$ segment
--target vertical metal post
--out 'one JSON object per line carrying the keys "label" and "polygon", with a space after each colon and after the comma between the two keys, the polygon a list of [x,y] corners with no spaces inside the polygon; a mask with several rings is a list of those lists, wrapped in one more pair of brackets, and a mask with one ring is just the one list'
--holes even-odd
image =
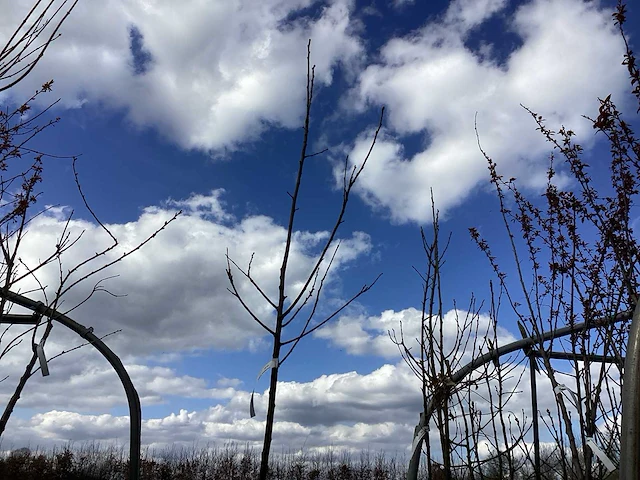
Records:
{"label": "vertical metal post", "polygon": [[[407,474],[407,480],[412,480],[417,479],[421,455],[422,453],[422,438],[417,443],[417,445],[412,453],[410,464]],[[420,412],[420,420],[418,424],[414,430],[414,438],[418,435],[423,425],[428,425],[429,420],[426,417],[425,412]],[[430,466],[428,462],[428,467],[430,472]],[[430,458],[426,460],[430,463]]]}
{"label": "vertical metal post", "polygon": [[621,449],[619,471],[619,480],[638,480],[640,476],[640,301],[637,301],[631,325],[626,353],[622,391],[622,414],[621,437]]}
{"label": "vertical metal post", "polygon": [[541,480],[540,450],[539,439],[538,411],[537,398],[537,394],[536,373],[537,365],[535,357],[530,354],[529,357],[530,379],[531,387],[531,398],[533,421],[534,460],[534,475],[536,480]]}

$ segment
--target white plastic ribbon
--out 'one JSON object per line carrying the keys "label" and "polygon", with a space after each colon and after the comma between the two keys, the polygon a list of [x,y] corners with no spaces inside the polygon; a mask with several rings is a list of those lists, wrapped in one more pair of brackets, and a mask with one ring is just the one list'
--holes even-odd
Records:
{"label": "white plastic ribbon", "polygon": [[615,467],[613,463],[595,442],[592,437],[586,437],[586,442],[596,456],[604,465],[607,470],[611,472],[615,470]]}
{"label": "white plastic ribbon", "polygon": [[568,391],[573,399],[572,404],[577,410],[578,406],[579,401],[577,396],[575,392],[574,392],[565,385],[563,384],[559,384],[554,388],[554,392],[557,396],[559,394],[563,391]]}
{"label": "white plastic ribbon", "polygon": [[42,376],[47,376],[49,375],[49,371],[46,358],[44,352],[43,348],[40,344],[36,344],[36,353],[39,360]]}
{"label": "white plastic ribbon", "polygon": [[260,378],[268,369],[273,368],[277,368],[279,363],[279,359],[277,358],[272,358],[268,363],[264,365],[257,377],[256,380],[259,380]]}
{"label": "white plastic ribbon", "polygon": [[[256,379],[257,382],[265,372],[271,368],[278,368],[279,364],[279,359],[277,358],[273,358],[263,366]],[[254,398],[255,388],[252,392],[250,399],[250,417],[252,418],[256,416],[254,405]]]}

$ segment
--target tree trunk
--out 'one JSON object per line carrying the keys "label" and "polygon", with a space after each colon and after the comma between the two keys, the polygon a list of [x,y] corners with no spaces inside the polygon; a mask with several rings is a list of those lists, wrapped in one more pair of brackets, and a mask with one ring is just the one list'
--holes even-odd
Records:
{"label": "tree trunk", "polygon": [[31,359],[27,365],[23,374],[3,413],[0,419],[0,436],[4,433],[7,424],[13,412],[15,406],[20,398],[28,379],[30,378],[32,370],[37,360],[37,355],[33,352]]}
{"label": "tree trunk", "polygon": [[[271,369],[268,407],[266,424],[263,447],[261,458],[261,465],[260,469],[259,480],[267,480],[271,442],[272,436],[275,412],[278,375],[278,370],[279,364]],[[281,344],[280,336],[281,332],[281,321],[278,321],[277,323],[274,341],[273,354],[272,358],[277,359],[279,355]]]}

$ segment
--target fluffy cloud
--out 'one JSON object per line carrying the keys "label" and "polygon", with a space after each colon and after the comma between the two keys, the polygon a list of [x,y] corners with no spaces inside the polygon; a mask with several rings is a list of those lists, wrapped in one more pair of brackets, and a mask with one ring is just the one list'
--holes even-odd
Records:
{"label": "fluffy cloud", "polygon": [[[127,294],[120,298],[98,293],[86,304],[73,311],[72,316],[102,334],[122,328],[122,333],[111,338],[109,342],[121,352],[138,355],[190,349],[223,348],[238,349],[255,346],[265,332],[247,313],[228,290],[226,253],[245,269],[254,252],[251,275],[270,298],[276,299],[279,273],[287,230],[266,216],[255,215],[236,220],[224,210],[220,198],[222,190],[207,195],[195,195],[185,200],[167,202],[167,206],[146,208],[135,222],[105,226],[121,241],[119,246],[97,262],[96,266],[105,263],[144,240],[175,213],[177,207],[183,208],[183,214],[143,248],[120,263],[102,272],[100,278],[116,274],[120,276],[103,282],[113,294]],[[329,233],[296,231],[289,259],[287,296],[292,299],[302,287]],[[34,219],[30,224],[20,252],[22,260],[28,266],[37,265],[38,259],[53,249],[65,225],[64,212],[55,210]],[[82,220],[73,220],[67,230],[73,239],[82,233],[81,239],[63,257],[63,270],[70,268],[109,244],[110,238],[98,225]],[[356,231],[351,238],[343,239],[328,278],[328,289],[346,264],[369,252],[371,247],[369,235]],[[274,311],[241,274],[234,271],[235,282],[247,303],[266,325],[273,321]],[[94,282],[86,281],[65,294],[60,310],[65,311],[78,304],[91,292]],[[49,295],[60,281],[58,265],[53,264],[37,273],[40,284],[48,286]],[[37,287],[35,280],[28,278],[18,286],[25,292]],[[70,279],[79,278],[92,268],[88,265]]]}
{"label": "fluffy cloud", "polygon": [[[172,200],[162,207],[148,207],[133,223],[105,225],[122,242],[120,247],[100,261],[105,262],[125,249],[133,247],[171,217],[177,207],[185,209],[182,215],[143,249],[104,273],[121,275],[104,283],[111,291],[128,295],[117,299],[100,293],[70,314],[100,335],[119,329],[123,331],[108,338],[109,345],[121,356],[140,396],[143,407],[167,403],[169,397],[210,400],[211,408],[196,415],[182,413],[144,421],[147,444],[164,445],[174,441],[190,443],[201,434],[212,440],[227,439],[261,441],[264,424],[248,418],[249,391],[238,390],[242,382],[234,378],[205,379],[177,373],[173,367],[144,365],[147,360],[174,361],[182,352],[197,349],[245,349],[259,344],[263,333],[227,290],[225,250],[243,266],[255,251],[251,273],[271,297],[275,295],[286,230],[265,216],[252,216],[237,220],[225,211],[221,190],[207,195],[196,195],[184,200]],[[6,435],[7,442],[49,441],[98,439],[103,440],[125,439],[128,433],[126,418],[97,413],[124,405],[125,396],[114,372],[94,349],[84,348],[54,359],[55,355],[82,342],[70,331],[55,327],[45,347],[52,374],[44,379],[38,371],[29,381]],[[326,410],[325,422],[335,423],[349,418],[367,420],[361,413],[385,398],[386,382],[395,382],[394,390],[399,391],[400,379],[383,370],[370,376],[382,385],[379,390],[369,388],[369,396],[343,414],[336,411],[334,397],[343,402],[359,387],[356,373],[323,377],[308,388],[292,382],[281,384],[281,423],[275,431],[288,435],[309,436],[307,423],[319,428],[317,420],[301,422],[307,400]],[[30,266],[54,246],[65,224],[65,209],[53,209],[31,221],[21,249],[21,259]],[[311,269],[327,232],[297,232],[290,255],[289,296],[293,296]],[[62,272],[108,244],[108,236],[96,224],[76,219],[67,226],[71,237],[83,236],[63,257]],[[27,340],[0,359],[3,374],[10,377],[0,383],[0,405],[7,402],[32,350]],[[359,232],[343,240],[327,282],[330,287],[344,266],[370,251],[369,236]],[[272,312],[238,275],[236,279],[249,304],[268,324]],[[83,300],[94,286],[88,281],[68,292],[60,309],[67,310]],[[50,294],[58,283],[59,266],[53,265],[38,271],[38,278]],[[256,410],[266,411],[266,394],[256,394]],[[26,292],[36,285],[29,278],[15,288]],[[26,327],[13,327],[8,336],[22,332]],[[91,431],[109,423],[98,436]],[[40,411],[26,419],[24,412]],[[386,411],[390,414],[395,408],[391,402]]]}
{"label": "fluffy cloud", "polygon": [[[331,445],[359,450],[365,445],[371,445],[373,449],[389,449],[394,446],[401,450],[410,442],[410,426],[420,407],[419,389],[415,379],[406,368],[386,365],[368,374],[347,373],[324,375],[308,383],[280,382],[278,394],[278,421],[275,427],[275,441],[277,445],[306,445],[311,451]],[[249,392],[227,389],[233,392],[225,405],[212,401],[212,407],[202,410],[189,412],[183,409],[166,417],[145,419],[143,423],[143,443],[156,449],[174,445],[192,445],[194,441],[220,443],[228,441],[247,442],[256,447],[260,445],[264,432],[264,420],[267,404],[267,392],[255,394],[257,417],[253,419],[248,418]],[[67,387],[65,394],[72,404],[69,409],[55,408],[26,418],[11,418],[5,441],[15,444],[26,444],[35,439],[44,442],[43,446],[70,440],[80,442],[98,439],[105,442],[125,441],[128,437],[128,417],[122,416],[85,414],[70,410],[77,406],[69,395],[69,388],[80,387],[72,385]],[[134,366],[129,370],[143,397],[149,390],[164,395],[169,393],[161,384],[171,384],[176,388],[185,388],[184,396],[197,396],[220,397],[219,393],[201,388],[202,380],[175,376],[174,372]],[[92,386],[87,383],[81,386],[98,398],[103,391],[93,389],[101,382],[94,374]],[[54,395],[49,401],[49,405],[61,405]],[[56,392],[55,385],[48,385],[47,391]],[[34,398],[31,391],[25,398]],[[94,430],[102,430],[97,436]]]}
{"label": "fluffy cloud", "polygon": [[[520,177],[526,187],[540,187],[545,181],[544,170],[547,164],[542,155],[550,149],[529,114],[521,108],[522,104],[543,115],[552,129],[564,123],[577,133],[576,140],[587,147],[593,143],[592,129],[581,114],[595,115],[598,97],[603,98],[611,92],[615,101],[622,101],[627,81],[622,62],[623,44],[611,21],[610,12],[599,8],[596,3],[577,0],[534,0],[519,7],[506,26],[522,39],[522,45],[511,52],[504,63],[493,53],[494,47],[486,43],[477,51],[472,51],[466,43],[471,31],[504,7],[505,1],[453,1],[442,19],[427,24],[415,33],[388,41],[381,50],[379,61],[363,70],[351,97],[355,107],[386,105],[388,109],[388,129],[379,141],[361,178],[360,194],[370,205],[387,210],[393,220],[425,222],[430,219],[430,198],[425,193],[431,185],[438,206],[443,212],[459,205],[482,183],[487,181],[486,163],[478,148],[474,128],[474,115],[478,113],[478,129],[483,148],[498,164],[503,175]],[[413,155],[404,153],[403,137],[412,134],[424,136],[426,146]],[[362,132],[350,150],[352,158],[359,159],[369,146],[372,132]]]}
{"label": "fluffy cloud", "polygon": [[[253,321],[227,289],[225,251],[245,267],[255,251],[251,274],[269,296],[275,299],[286,230],[265,216],[251,216],[238,220],[227,213],[221,199],[223,191],[215,191],[208,195],[195,195],[185,200],[170,201],[163,207],[147,207],[135,222],[105,225],[120,240],[120,246],[98,261],[101,265],[142,241],[174,214],[176,207],[183,208],[183,214],[140,251],[104,272],[101,276],[120,275],[103,283],[114,293],[127,293],[119,298],[99,293],[71,313],[72,317],[101,335],[117,330],[122,330],[108,339],[109,346],[121,356],[139,393],[143,406],[165,403],[168,396],[220,400],[235,398],[240,381],[236,379],[220,379],[215,387],[201,378],[178,374],[170,367],[144,365],[147,360],[170,361],[179,358],[181,351],[254,348],[261,344],[264,331]],[[52,357],[81,343],[75,334],[57,326],[45,346],[52,374],[43,379],[37,371],[27,385],[19,407],[47,411],[69,409],[79,415],[101,411],[123,404],[124,394],[115,374],[94,349],[84,348],[58,358]],[[71,238],[82,237],[64,256],[61,270],[53,264],[37,272],[38,278],[50,296],[58,283],[60,274],[109,244],[109,237],[98,225],[82,220],[73,220],[66,226]],[[33,266],[54,247],[65,225],[65,209],[53,209],[34,219],[29,225],[20,254],[23,263]],[[289,287],[287,294],[293,298],[314,265],[319,249],[329,232],[297,232],[290,252]],[[25,341],[0,358],[4,380],[0,384],[0,404],[6,404],[31,352],[30,341]],[[339,288],[332,285],[343,267],[369,251],[371,242],[366,234],[358,232],[343,240],[326,283],[333,293],[339,294]],[[273,320],[272,308],[236,273],[236,282],[248,305],[268,324]],[[82,302],[92,290],[94,281],[86,281],[65,294],[59,309],[65,311]],[[28,277],[13,288],[19,291],[30,291],[38,285]],[[7,341],[27,328],[16,326],[2,339]],[[248,394],[242,392],[243,413],[248,404]],[[78,278],[88,271],[85,267],[73,278]],[[87,417],[89,422],[99,421],[99,417]],[[27,296],[35,298],[41,294],[32,292]],[[325,291],[329,302],[332,296]]]}
{"label": "fluffy cloud", "polygon": [[[120,381],[114,371],[95,350],[85,348],[49,361],[50,375],[43,378],[39,371],[29,380],[24,394],[19,403],[19,408],[34,409],[73,409],[81,413],[103,411],[124,403],[125,393]],[[186,375],[179,375],[173,368],[143,365],[130,359],[124,363],[138,393],[143,407],[166,403],[168,396],[176,396],[188,399],[208,399],[220,401],[232,398],[236,393],[236,387],[221,385],[211,387],[205,379]],[[7,379],[0,383],[0,405],[6,405],[19,377],[23,372],[30,349],[29,345],[20,345],[19,349],[4,357],[1,362],[3,375],[8,375]],[[51,358],[56,354],[80,342],[67,335],[61,335],[59,330],[46,345],[47,356]],[[226,379],[237,386],[239,381],[232,379]],[[8,359],[14,360],[9,364]]]}
{"label": "fluffy cloud", "polygon": [[[414,428],[422,407],[419,381],[403,363],[396,365],[387,364],[367,374],[352,372],[324,375],[309,382],[280,382],[278,389],[278,407],[274,432],[274,451],[298,449],[303,445],[307,453],[324,452],[329,447],[358,453],[364,450],[393,452],[408,454]],[[260,449],[264,431],[264,420],[267,403],[267,391],[255,395],[257,418],[248,418],[249,392],[237,390],[225,404],[212,401],[212,407],[191,411],[181,409],[164,417],[144,418],[142,429],[143,445],[158,449],[177,446],[191,447],[195,444],[223,444],[230,441]],[[24,418],[12,417],[5,439],[6,445],[20,446],[37,442],[42,448],[71,440],[80,443],[97,440],[105,444],[126,443],[128,436],[128,416],[85,414],[68,409],[56,408]],[[520,412],[530,418],[530,402],[526,368],[518,367],[505,381],[503,386],[505,393],[515,389],[519,391],[509,403],[508,412]],[[472,395],[478,409],[489,412],[486,388],[482,387]],[[553,408],[553,396],[539,396],[539,409]],[[541,391],[549,387],[547,379],[539,374],[538,385]],[[525,380],[517,384],[522,373]]]}
{"label": "fluffy cloud", "polygon": [[[274,451],[296,450],[303,444],[307,453],[324,452],[328,447],[354,452],[365,450],[408,453],[415,424],[422,407],[419,381],[405,364],[400,361],[396,364],[387,363],[367,373],[347,372],[325,374],[306,382],[280,381],[278,387],[278,406],[274,437]],[[80,355],[61,357],[46,379],[32,378],[20,406],[39,409],[40,414],[14,415],[5,436],[5,445],[21,446],[29,444],[47,447],[71,440],[79,443],[98,440],[104,444],[124,444],[128,438],[128,417],[111,414],[97,414],[93,412],[124,405],[124,395],[119,390],[115,376],[91,350],[82,349]],[[173,369],[128,363],[127,367],[142,399],[143,407],[163,402],[170,395],[192,398],[210,399],[208,408],[197,410],[177,409],[168,415],[143,419],[143,444],[153,449],[210,444],[220,445],[232,441],[259,449],[262,441],[268,396],[266,390],[255,394],[256,418],[248,418],[249,392],[238,388],[239,382],[233,379],[222,379],[215,388],[200,378],[177,374]],[[530,419],[530,395],[527,367],[515,365],[502,385],[504,392],[517,392],[510,401],[508,411]],[[369,320],[376,330],[367,325],[363,329],[377,333],[401,319],[410,333],[419,312],[408,309],[400,312],[385,312]],[[489,397],[486,385],[471,393],[477,408],[489,413]],[[554,407],[553,395],[539,395],[539,411]],[[449,327],[455,312],[449,312],[445,324],[445,343],[450,344],[455,332]],[[539,392],[550,391],[549,380],[540,372],[537,379]],[[377,345],[372,334],[367,343],[372,349]],[[503,332],[503,342],[511,341],[508,332]],[[335,332],[344,333],[339,325]]]}
{"label": "fluffy cloud", "polygon": [[[181,1],[178,16],[175,3],[163,1],[118,0],[99,7],[89,2],[80,2],[64,27],[64,35],[56,41],[33,74],[13,91],[24,96],[45,80],[56,78],[56,91],[68,108],[89,104],[125,110],[133,125],[153,128],[183,148],[209,150],[219,156],[257,138],[269,126],[299,127],[304,101],[306,40],[312,38],[318,86],[331,84],[336,67],[343,66],[357,82],[345,104],[359,110],[387,105],[389,129],[383,134],[362,177],[358,192],[371,206],[386,210],[395,222],[428,221],[430,209],[425,187],[432,186],[439,207],[444,213],[461,203],[487,179],[486,164],[477,147],[473,121],[476,111],[482,144],[505,175],[520,177],[525,185],[536,188],[544,184],[548,146],[521,103],[546,117],[552,128],[564,122],[576,132],[576,139],[588,148],[594,140],[584,114],[595,115],[597,99],[610,93],[620,103],[627,83],[622,61],[623,44],[607,10],[580,0],[533,0],[521,6],[503,24],[523,42],[503,60],[499,54],[500,46],[481,38],[477,50],[469,48],[469,35],[480,30],[487,20],[505,11],[505,0],[453,1],[445,12],[414,32],[387,41],[377,56],[377,62],[364,67],[367,56],[359,35],[362,31],[351,0],[283,2],[279,0],[226,2]],[[0,44],[32,3],[24,0],[11,3],[0,25]],[[372,132],[363,132],[348,149],[353,159],[360,159],[368,148]],[[404,136],[413,134],[422,135],[426,146],[416,153],[405,153]]]}
{"label": "fluffy cloud", "polygon": [[[345,348],[348,353],[356,355],[377,355],[388,359],[400,356],[397,346],[390,341],[389,334],[394,334],[399,341],[401,328],[408,348],[418,351],[421,331],[422,312],[412,307],[400,311],[387,310],[382,312],[379,316],[342,316],[339,320],[324,327],[314,334],[318,337],[328,339],[335,347]],[[444,351],[452,351],[456,345],[456,337],[465,322],[470,322],[474,326],[462,336],[466,338],[474,330],[476,323],[481,336],[487,333],[493,337],[489,317],[485,315],[479,315],[475,316],[471,313],[457,310],[450,310],[443,316],[442,325],[444,344]],[[498,327],[497,332],[498,345],[505,345],[516,340],[511,334],[502,327]],[[461,357],[462,361],[469,361],[473,353],[473,342],[470,342]],[[434,335],[439,336],[440,328],[439,322],[434,318],[433,323]]]}
{"label": "fluffy cloud", "polygon": [[[249,330],[253,324],[233,302],[224,306],[231,309],[231,317],[212,317],[209,324],[200,318],[171,313],[172,302],[179,302],[185,310],[194,302],[180,301],[194,285],[180,282],[170,291],[159,287],[168,276],[186,281],[192,275],[212,286],[201,293],[208,311],[221,311],[218,306],[228,293],[224,292],[224,245],[228,240],[237,256],[246,260],[254,247],[258,245],[254,267],[266,284],[278,267],[277,256],[282,244],[282,229],[263,217],[230,220],[220,202],[221,192],[214,192],[208,200],[200,197],[169,203],[188,209],[175,228],[159,235],[143,256],[143,262],[130,266],[128,260],[120,265],[122,277],[114,280],[113,290],[133,289],[139,295],[165,304],[145,317],[143,309],[128,315],[130,298],[95,297],[88,305],[89,310],[78,309],[72,315],[84,323],[94,325],[99,334],[121,327],[125,332],[110,338],[109,342],[123,357],[145,407],[166,402],[168,396],[210,400],[211,408],[193,411],[178,409],[165,417],[144,418],[143,444],[162,449],[174,443],[190,447],[195,441],[221,443],[231,440],[259,448],[264,429],[267,391],[255,395],[257,418],[248,418],[249,391],[241,390],[238,379],[220,379],[215,386],[201,378],[179,374],[172,368],[141,365],[135,355],[171,349],[173,353],[193,346],[201,348],[244,346],[263,332]],[[419,382],[402,363],[383,365],[369,373],[345,372],[325,374],[308,382],[279,382],[275,449],[304,446],[309,452],[323,452],[328,445],[355,452],[365,449],[407,452],[421,403]],[[128,434],[128,418],[112,414],[95,414],[124,404],[124,395],[115,375],[93,349],[84,349],[51,361],[51,377],[32,377],[19,404],[27,413],[15,412],[6,435],[6,445],[38,444],[43,447],[70,440],[81,442],[92,440],[123,444]],[[389,310],[375,316],[345,317],[318,332],[318,336],[357,355],[376,355],[397,360],[398,353],[387,337],[387,330],[397,329],[401,321],[406,338],[418,337],[421,312],[411,307],[397,312]],[[5,403],[31,349],[27,341],[1,360],[3,374],[11,375],[9,381],[0,382],[0,405]],[[300,232],[293,253],[297,265],[290,278],[301,279],[313,258],[311,251],[327,235],[322,232]],[[148,209],[140,216],[151,215],[149,228],[140,219],[125,226],[109,225],[124,241],[133,244],[142,236],[137,229],[150,231],[173,213],[171,209]],[[530,411],[527,368],[517,367],[503,386],[506,392],[514,390],[522,373],[524,379],[510,408],[512,412]],[[56,329],[46,349],[50,356],[77,343],[77,338],[62,329]],[[445,345],[451,347],[456,331],[456,318],[465,318],[465,312],[451,311],[443,316]],[[85,221],[71,229],[83,227],[89,247],[78,244],[77,260],[96,248],[97,229]],[[368,251],[368,239],[355,236],[347,244],[348,256],[338,259],[337,266]],[[42,217],[41,222],[60,227],[59,211]],[[39,224],[32,223],[28,242],[42,241]],[[199,252],[199,263],[190,260],[185,235]],[[540,411],[553,407],[553,396],[540,395]],[[475,400],[478,407],[488,411],[487,395],[481,390]],[[193,240],[217,230],[220,242]],[[549,380],[538,375],[539,392],[549,391]],[[499,339],[502,344],[515,340],[509,332],[499,330]],[[247,246],[244,231],[254,232],[246,238],[262,238],[262,243]],[[55,273],[44,271],[40,277],[55,286]],[[216,251],[220,256],[208,271],[206,261]],[[67,298],[71,305],[87,293],[79,291]],[[488,323],[486,316],[480,316],[480,333]],[[157,269],[158,277],[143,273],[146,268]],[[36,243],[25,243],[25,254],[33,250]],[[257,222],[250,229],[243,223],[250,220]],[[217,224],[215,219],[225,218],[226,224]],[[259,310],[257,297],[250,301]],[[201,332],[212,332],[210,339]],[[41,413],[31,415],[31,408]],[[211,212],[201,208],[208,204]]]}
{"label": "fluffy cloud", "polygon": [[[333,0],[325,2],[311,0],[224,1],[203,2],[192,0],[177,3],[169,1],[118,0],[102,5],[81,1],[63,26],[63,35],[52,46],[28,79],[11,91],[20,99],[45,81],[54,78],[56,91],[67,107],[79,107],[87,103],[126,110],[129,119],[137,126],[157,128],[162,135],[183,147],[218,151],[233,148],[240,142],[257,138],[268,123],[292,128],[299,125],[304,106],[306,40],[313,38],[313,61],[317,66],[317,86],[331,84],[334,69],[340,64],[351,65],[362,52],[360,42],[352,31],[351,16],[354,5],[351,0]],[[3,44],[32,5],[30,0],[14,1],[4,9],[0,32],[0,44]],[[312,10],[319,9],[319,14],[310,16]]]}

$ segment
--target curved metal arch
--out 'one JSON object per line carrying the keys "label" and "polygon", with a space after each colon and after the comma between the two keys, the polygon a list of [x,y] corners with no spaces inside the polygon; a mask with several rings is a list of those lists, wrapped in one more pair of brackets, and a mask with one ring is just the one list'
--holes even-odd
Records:
{"label": "curved metal arch", "polygon": [[33,300],[4,288],[0,288],[0,295],[9,301],[55,321],[72,330],[92,344],[105,358],[113,367],[121,381],[126,393],[130,412],[130,447],[129,480],[139,480],[140,476],[141,425],[141,406],[138,394],[130,378],[119,357],[98,337],[93,332],[93,328],[88,328],[73,320],[67,316],[45,305],[41,302]]}

